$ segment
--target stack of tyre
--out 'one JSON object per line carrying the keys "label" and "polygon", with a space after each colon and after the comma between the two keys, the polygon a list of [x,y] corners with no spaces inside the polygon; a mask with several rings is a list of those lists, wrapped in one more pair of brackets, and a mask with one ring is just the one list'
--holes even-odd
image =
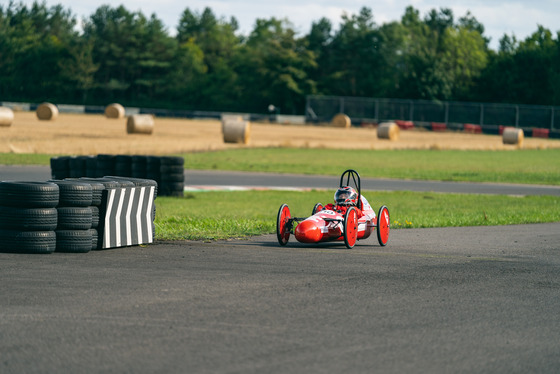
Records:
{"label": "stack of tyre", "polygon": [[74,157],[64,156],[53,158],[51,160],[51,166],[52,178],[57,179],[88,177],[96,177],[96,178],[108,176],[129,177],[154,180],[159,185],[159,196],[174,196],[179,197],[183,196],[184,186],[184,158],[172,156],[124,155],[115,155],[101,154],[96,156],[78,156]]}
{"label": "stack of tyre", "polygon": [[162,157],[159,157],[160,169],[160,174],[158,183],[159,187],[159,194],[163,196],[170,196],[181,197],[184,193],[184,160],[182,157],[166,156]]}
{"label": "stack of tyre", "polygon": [[50,161],[52,178],[60,180],[67,178],[74,178],[87,176],[88,177],[93,177],[97,176],[97,157],[93,156],[78,156],[72,157],[68,156],[54,157]]}
{"label": "stack of tyre", "polygon": [[[93,234],[92,229],[94,229],[93,207],[93,188],[91,184],[82,182],[66,180],[52,180],[51,182],[59,186],[60,193],[60,197],[57,209],[58,213],[58,223],[56,229],[56,252],[87,253],[93,248]],[[97,209],[96,223],[99,223],[99,210]],[[98,205],[102,202],[100,196]]]}
{"label": "stack of tyre", "polygon": [[96,156],[96,170],[95,175],[89,176],[84,175],[80,177],[102,177],[108,175],[114,175],[115,173],[114,165],[116,156],[107,154],[100,154]]}
{"label": "stack of tyre", "polygon": [[28,182],[6,181],[0,183],[0,251],[5,252],[34,253],[52,253],[56,248],[56,231],[58,220],[58,212],[56,208],[59,202],[59,186],[53,183],[41,182]]}

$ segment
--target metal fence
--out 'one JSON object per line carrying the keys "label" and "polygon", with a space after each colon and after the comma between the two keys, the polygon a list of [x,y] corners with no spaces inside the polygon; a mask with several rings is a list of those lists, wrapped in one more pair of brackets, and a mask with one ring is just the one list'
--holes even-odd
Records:
{"label": "metal fence", "polygon": [[390,120],[399,120],[412,121],[416,123],[445,123],[451,128],[455,127],[459,128],[466,124],[473,124],[487,127],[509,126],[529,129],[534,128],[544,128],[553,131],[560,131],[560,107],[483,103],[455,102],[439,102],[433,101],[351,97],[321,96],[308,96],[306,104],[306,120],[312,122],[329,122],[337,113],[343,113],[349,116],[354,124],[380,122]]}

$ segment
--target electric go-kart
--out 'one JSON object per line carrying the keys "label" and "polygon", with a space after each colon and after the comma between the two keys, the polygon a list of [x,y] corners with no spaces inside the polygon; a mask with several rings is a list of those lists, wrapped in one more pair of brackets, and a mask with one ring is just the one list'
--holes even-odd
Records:
{"label": "electric go-kart", "polygon": [[304,243],[316,243],[334,241],[344,241],[347,248],[353,248],[357,240],[368,238],[376,228],[378,243],[384,247],[388,242],[390,227],[389,209],[384,205],[380,207],[377,216],[367,200],[361,194],[361,183],[359,174],[355,170],[349,169],[341,175],[339,188],[335,194],[335,203],[324,205],[318,203],[314,206],[311,217],[292,217],[288,205],[284,203],[279,209],[277,219],[277,236],[279,244],[284,246],[288,243],[290,235],[294,235],[297,241]]}

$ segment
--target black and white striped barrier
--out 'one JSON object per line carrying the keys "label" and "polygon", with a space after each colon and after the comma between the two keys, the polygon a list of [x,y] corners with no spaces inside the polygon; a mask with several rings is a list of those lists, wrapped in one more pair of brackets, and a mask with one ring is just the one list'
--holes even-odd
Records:
{"label": "black and white striped barrier", "polygon": [[99,233],[99,247],[104,249],[152,243],[154,238],[153,223],[154,202],[156,190],[154,186],[145,186],[141,187],[132,187],[108,189],[105,191],[102,207],[104,214],[103,224]]}

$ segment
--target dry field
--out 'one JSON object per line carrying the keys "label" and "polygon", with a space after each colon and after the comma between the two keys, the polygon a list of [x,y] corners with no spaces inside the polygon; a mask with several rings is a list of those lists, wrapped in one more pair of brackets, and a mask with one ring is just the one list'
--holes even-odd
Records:
{"label": "dry field", "polygon": [[[109,119],[102,115],[60,113],[55,121],[38,121],[35,112],[15,112],[14,123],[9,127],[0,127],[0,152],[82,155],[106,153],[115,154],[149,154],[158,155],[197,151],[217,150],[244,147],[286,147],[364,149],[452,149],[475,150],[515,150],[515,146],[503,145],[501,136],[468,134],[457,132],[449,132],[441,133],[418,130],[401,131],[399,140],[393,141],[378,139],[374,128],[355,128],[345,129],[329,127],[251,123],[251,139],[249,145],[224,144],[221,130],[221,123],[216,120],[197,120],[156,118],[154,132],[150,135],[126,134],[126,119]],[[547,139],[525,138],[523,149],[534,149],[560,148],[560,141]]]}

